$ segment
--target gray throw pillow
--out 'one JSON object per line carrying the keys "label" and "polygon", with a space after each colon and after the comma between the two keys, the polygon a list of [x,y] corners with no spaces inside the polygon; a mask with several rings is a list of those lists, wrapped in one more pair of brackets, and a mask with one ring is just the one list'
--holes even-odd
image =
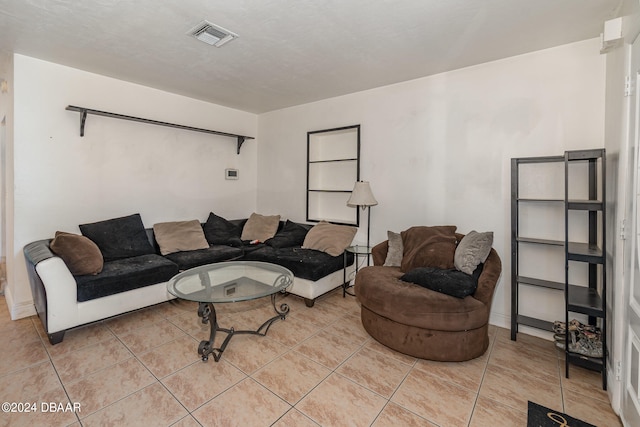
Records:
{"label": "gray throw pillow", "polygon": [[403,245],[401,234],[390,231],[387,232],[388,238],[388,249],[386,258],[383,266],[400,267],[402,262],[404,248]]}
{"label": "gray throw pillow", "polygon": [[465,235],[456,248],[454,258],[454,264],[456,269],[465,273],[471,275],[478,265],[484,262],[490,253],[493,241],[493,232],[487,232],[479,233],[474,230]]}

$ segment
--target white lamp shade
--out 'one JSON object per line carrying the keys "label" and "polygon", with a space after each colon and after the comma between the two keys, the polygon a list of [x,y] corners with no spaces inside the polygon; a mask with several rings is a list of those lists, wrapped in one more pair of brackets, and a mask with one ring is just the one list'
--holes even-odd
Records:
{"label": "white lamp shade", "polygon": [[374,206],[378,204],[372,192],[368,181],[357,181],[354,186],[353,190],[349,199],[346,204],[351,207],[359,207]]}

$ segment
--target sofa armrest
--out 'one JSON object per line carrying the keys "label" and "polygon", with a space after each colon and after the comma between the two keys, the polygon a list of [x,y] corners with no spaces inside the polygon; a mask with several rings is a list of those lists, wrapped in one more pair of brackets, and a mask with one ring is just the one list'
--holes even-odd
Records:
{"label": "sofa armrest", "polygon": [[374,266],[382,266],[385,262],[388,250],[388,240],[386,240],[376,245],[372,249],[372,257]]}
{"label": "sofa armrest", "polygon": [[54,254],[49,247],[50,240],[41,240],[26,245],[24,251],[29,279],[36,310],[48,334],[64,330],[75,325],[77,316],[77,285],[75,279],[62,259]]}

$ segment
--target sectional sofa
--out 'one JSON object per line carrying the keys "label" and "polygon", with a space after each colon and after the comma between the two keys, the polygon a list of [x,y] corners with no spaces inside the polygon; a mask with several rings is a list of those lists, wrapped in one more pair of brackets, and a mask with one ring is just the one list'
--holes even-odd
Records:
{"label": "sectional sofa", "polygon": [[234,260],[250,260],[274,263],[290,269],[295,275],[293,284],[287,291],[304,299],[307,306],[312,307],[317,297],[344,284],[352,274],[354,267],[354,255],[344,251],[355,235],[355,228],[325,223],[312,225],[280,220],[279,216],[266,217],[254,213],[250,218],[229,221],[212,213],[204,224],[194,220],[155,224],[153,228],[145,228],[139,214],[79,226],[82,235],[57,231],[55,238],[36,241],[25,246],[24,251],[30,284],[36,310],[51,343],[55,344],[62,341],[66,330],[176,298],[167,292],[166,282],[180,271],[205,264]]}

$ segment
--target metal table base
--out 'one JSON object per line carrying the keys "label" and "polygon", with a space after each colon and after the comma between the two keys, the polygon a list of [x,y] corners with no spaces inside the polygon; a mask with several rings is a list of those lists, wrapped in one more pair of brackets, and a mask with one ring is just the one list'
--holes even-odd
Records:
{"label": "metal table base", "polygon": [[[198,354],[201,355],[204,362],[208,361],[209,355],[212,355],[215,361],[218,362],[232,337],[237,334],[248,334],[264,336],[266,335],[272,323],[278,320],[285,320],[286,316],[290,311],[289,306],[285,303],[281,304],[279,308],[276,305],[276,294],[271,294],[271,300],[274,310],[277,314],[263,323],[257,330],[236,330],[233,328],[228,329],[219,327],[216,312],[213,303],[199,303],[198,314],[202,319],[203,324],[210,323],[210,337],[208,341],[206,340],[201,341],[198,347]],[[228,334],[220,346],[221,347],[214,347],[214,343],[217,332],[222,332]]]}

